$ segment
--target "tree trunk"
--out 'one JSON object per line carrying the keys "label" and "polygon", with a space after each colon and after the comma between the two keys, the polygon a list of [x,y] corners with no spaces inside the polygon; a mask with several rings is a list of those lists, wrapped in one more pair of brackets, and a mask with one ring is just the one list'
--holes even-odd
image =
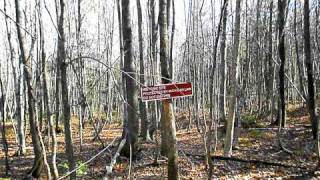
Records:
{"label": "tree trunk", "polygon": [[279,77],[279,84],[280,104],[280,109],[278,109],[279,113],[280,116],[278,120],[279,126],[280,126],[284,127],[286,123],[285,118],[286,120],[285,103],[284,81],[285,73],[285,62],[286,58],[285,53],[286,55],[285,42],[285,35],[284,31],[285,23],[285,16],[286,4],[286,0],[278,0],[278,11],[279,9],[278,16],[278,43],[279,41],[278,50],[280,60]]}
{"label": "tree trunk", "polygon": [[171,44],[170,48],[169,61],[170,59],[169,64],[169,72],[171,76],[172,80],[174,76],[173,71],[174,73],[173,68],[174,68],[173,65],[173,49],[174,45],[172,44],[174,44],[175,28],[176,25],[175,20],[176,22],[175,17],[175,3],[174,1],[176,0],[171,0],[172,2],[172,24],[171,35],[170,39],[171,37],[170,44]]}
{"label": "tree trunk", "polygon": [[269,10],[269,23],[268,42],[268,51],[267,60],[268,65],[267,82],[267,103],[269,107],[268,109],[272,110],[271,111],[270,116],[271,114],[271,121],[273,117],[273,94],[274,78],[273,73],[274,75],[273,58],[273,36],[272,37],[273,30],[272,26],[273,18],[273,0],[271,0]]}
{"label": "tree trunk", "polygon": [[296,60],[298,69],[299,79],[299,89],[302,94],[306,100],[306,95],[303,82],[303,72],[302,65],[303,65],[300,59],[299,52],[299,44],[298,40],[297,25],[297,0],[295,0],[294,11],[294,32],[295,46]]}
{"label": "tree trunk", "polygon": [[81,51],[81,28],[82,24],[81,13],[81,1],[83,0],[78,0],[77,5],[77,15],[78,15],[77,19],[76,30],[77,50],[77,55],[79,58],[79,64],[78,62],[79,70],[78,82],[79,86],[79,99],[80,103],[79,112],[79,135],[80,147],[80,151],[82,151],[83,141],[83,134],[84,120],[86,108],[86,99],[84,93],[84,78],[83,74],[84,68],[84,63],[81,57],[82,56]]}
{"label": "tree trunk", "polygon": [[209,99],[210,103],[209,106],[209,110],[210,114],[209,115],[210,119],[213,119],[213,111],[214,97],[213,93],[214,81],[214,77],[216,66],[217,52],[219,39],[220,39],[222,21],[224,12],[226,10],[227,6],[228,0],[224,0],[221,10],[221,14],[219,22],[217,29],[217,33],[213,43],[213,52],[212,57],[213,61],[210,67],[209,74],[210,72],[209,87]]}
{"label": "tree trunk", "polygon": [[[24,130],[24,118],[25,117],[21,116],[21,107],[23,104],[22,102],[21,104],[20,89],[20,81],[23,81],[22,77],[24,77],[21,75],[18,77],[16,70],[14,66],[14,50],[12,45],[11,36],[11,31],[9,31],[8,18],[6,15],[5,19],[6,29],[8,41],[10,52],[10,58],[11,62],[12,70],[14,85],[15,97],[16,109],[15,116],[18,122],[18,138],[19,148],[17,152],[17,155],[22,155],[26,153],[26,146]],[[5,14],[7,13],[6,8],[6,0],[4,0],[4,10]],[[19,62],[19,68],[21,63],[22,65],[22,63],[21,59]]]}
{"label": "tree trunk", "polygon": [[[124,64],[124,58],[123,35],[123,27],[122,16],[122,12],[120,2],[120,0],[117,0],[117,7],[119,27],[119,39],[120,57],[120,69],[124,70],[123,69],[124,67],[123,62]],[[120,79],[122,89],[123,97],[124,101],[127,102],[126,95],[126,89],[125,78],[125,74],[122,73],[121,76],[121,81]],[[127,110],[127,103],[123,103],[123,123],[124,125],[127,124],[128,119]],[[125,136],[125,131],[123,131],[122,136]]]}
{"label": "tree trunk", "polygon": [[132,156],[135,157],[137,150],[138,133],[139,129],[139,123],[137,113],[138,108],[137,101],[137,95],[136,93],[137,87],[136,83],[134,79],[136,78],[135,72],[135,68],[133,55],[132,38],[131,15],[130,4],[130,0],[122,1],[122,31],[124,47],[124,71],[130,74],[130,78],[128,74],[125,74],[126,99],[128,104],[127,105],[126,111],[128,117],[128,121],[124,125],[124,132],[128,132],[123,134],[128,136],[122,138],[127,138],[126,144],[121,152],[128,157],[130,156],[130,149],[132,149]]}
{"label": "tree trunk", "polygon": [[305,62],[307,71],[308,87],[308,109],[312,126],[312,130],[313,138],[316,139],[317,137],[317,125],[318,121],[316,112],[315,97],[314,86],[313,71],[311,55],[310,31],[309,8],[309,0],[304,0],[304,46],[305,54],[304,52],[305,58]]}
{"label": "tree trunk", "polygon": [[[136,0],[137,5],[138,17],[138,27],[139,41],[139,45],[140,71],[140,83],[143,85],[145,85],[145,73],[144,68],[145,70],[144,63],[144,46],[143,41],[144,41],[143,37],[142,26],[142,12],[141,7],[140,0]],[[141,97],[139,100],[139,104],[141,123],[141,134],[144,140],[150,140],[150,133],[149,135],[150,124],[147,117],[146,104],[147,103],[142,102],[142,101]]]}
{"label": "tree trunk", "polygon": [[[172,100],[163,100],[162,103],[161,126],[162,151],[168,158],[168,179],[171,180],[179,179],[178,164],[178,155],[177,150],[176,133],[175,118],[173,113]],[[160,37],[160,59],[161,69],[162,83],[164,84],[169,83],[168,79],[170,79],[168,68],[168,46],[167,23],[167,4],[166,0],[159,0],[159,15]]]}
{"label": "tree trunk", "polygon": [[237,65],[238,53],[240,37],[240,20],[241,4],[241,0],[237,0],[236,3],[236,13],[234,29],[235,29],[234,40],[234,44],[232,48],[232,60],[230,70],[230,85],[231,95],[230,93],[231,98],[229,106],[229,112],[228,116],[227,129],[224,147],[224,155],[228,157],[232,156],[232,148],[234,129],[234,125],[236,117],[237,103],[236,98],[237,100],[238,83],[236,78],[237,72]]}
{"label": "tree trunk", "polygon": [[56,131],[54,127],[53,120],[53,118],[50,111],[51,111],[51,106],[49,102],[49,97],[50,97],[48,88],[47,83],[46,59],[46,56],[44,42],[43,22],[42,21],[41,10],[39,16],[40,16],[39,23],[40,38],[41,54],[42,73],[43,89],[43,98],[46,116],[49,126],[49,130],[52,142],[51,147],[52,154],[51,155],[51,165],[50,163],[51,174],[53,175],[53,179],[56,180],[58,179],[58,172],[56,160],[57,144],[56,135]]}
{"label": "tree trunk", "polygon": [[[69,165],[69,169],[70,171],[76,168],[76,166],[73,147],[72,137],[71,126],[71,116],[68,92],[67,70],[66,57],[65,46],[64,23],[64,6],[65,8],[64,0],[60,0],[60,14],[58,26],[59,35],[58,42],[58,53],[57,62],[58,66],[60,69],[60,75],[56,75],[61,77],[61,89],[63,108],[64,127],[65,133],[65,150],[68,160]],[[76,179],[76,172],[75,172],[71,174],[70,178],[72,179]]]}
{"label": "tree trunk", "polygon": [[227,73],[226,58],[226,35],[227,19],[228,13],[227,6],[228,8],[228,3],[226,3],[226,6],[223,14],[222,29],[221,43],[220,50],[221,48],[220,54],[221,58],[220,77],[220,84],[219,103],[219,108],[220,122],[224,122],[225,123],[226,114],[225,110],[226,94],[226,77]]}
{"label": "tree trunk", "polygon": [[[9,176],[10,166],[9,167],[8,150],[8,144],[6,136],[6,126],[5,121],[6,123],[5,108],[5,97],[2,79],[0,75],[0,88],[1,93],[0,100],[0,119],[2,119],[2,127],[0,127],[1,131],[3,147],[3,149],[5,156],[5,176]],[[1,75],[1,65],[0,67],[0,73]]]}
{"label": "tree trunk", "polygon": [[33,92],[32,83],[32,79],[31,64],[30,59],[27,58],[25,46],[24,42],[24,38],[23,34],[19,25],[21,24],[22,17],[21,16],[22,12],[20,8],[20,1],[22,0],[15,0],[16,19],[16,23],[18,39],[20,51],[20,57],[22,61],[23,67],[23,72],[25,75],[25,82],[27,86],[28,106],[28,113],[30,125],[30,129],[32,137],[32,142],[34,150],[35,157],[34,158],[34,163],[32,169],[28,172],[27,176],[29,177],[30,175],[35,178],[39,178],[43,168],[44,163],[44,159],[43,155],[42,150],[39,134],[38,124],[37,123],[34,116],[35,108],[35,98]]}

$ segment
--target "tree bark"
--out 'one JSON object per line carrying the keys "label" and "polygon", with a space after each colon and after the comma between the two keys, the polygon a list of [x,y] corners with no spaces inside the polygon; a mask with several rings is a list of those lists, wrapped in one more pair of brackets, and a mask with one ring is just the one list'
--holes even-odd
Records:
{"label": "tree bark", "polygon": [[219,103],[219,110],[220,120],[221,122],[225,122],[226,114],[225,110],[226,94],[226,77],[227,73],[226,58],[226,35],[227,19],[228,13],[227,6],[228,8],[228,3],[227,1],[226,6],[223,15],[222,28],[222,32],[220,50],[221,63],[220,72],[220,84]]}
{"label": "tree bark", "polygon": [[[73,147],[72,137],[71,124],[71,119],[68,88],[67,73],[66,54],[65,50],[65,46],[64,23],[64,6],[65,8],[64,0],[60,0],[60,13],[58,25],[59,36],[58,41],[58,51],[57,64],[60,69],[61,74],[56,76],[61,77],[61,89],[63,108],[64,129],[65,131],[65,153],[66,153],[69,165],[69,169],[70,171],[76,168],[76,166]],[[76,179],[76,172],[75,172],[71,174],[70,178],[72,179]]]}
{"label": "tree bark", "polygon": [[136,94],[137,87],[136,83],[134,79],[136,78],[135,72],[135,68],[133,54],[132,38],[131,15],[130,4],[130,0],[125,1],[123,0],[122,3],[122,7],[121,11],[122,15],[122,31],[124,47],[124,71],[127,73],[130,73],[130,78],[126,73],[125,75],[126,99],[128,104],[126,109],[128,118],[128,121],[124,125],[124,131],[127,136],[122,138],[128,138],[124,147],[122,153],[128,157],[130,156],[130,145],[132,149],[132,156],[135,157],[137,150],[137,146],[139,127],[139,123],[137,113],[138,108],[137,97],[137,92]]}
{"label": "tree bark", "polygon": [[298,34],[297,31],[297,0],[295,0],[294,11],[294,32],[295,46],[296,60],[298,69],[299,79],[299,89],[305,99],[307,99],[306,96],[306,95],[303,82],[303,70],[302,65],[303,65],[300,59],[299,50]]}
{"label": "tree bark", "polygon": [[214,98],[213,91],[214,81],[214,77],[216,66],[217,53],[219,38],[220,40],[220,35],[223,16],[223,14],[227,7],[228,0],[224,0],[221,10],[221,14],[219,22],[217,29],[217,34],[214,40],[213,45],[213,52],[212,57],[213,61],[210,67],[209,74],[210,72],[209,87],[209,102],[210,102],[209,106],[209,110],[210,114],[209,115],[210,119],[213,119],[213,110]]}
{"label": "tree bark", "polygon": [[170,44],[171,44],[170,48],[169,61],[170,59],[169,68],[169,72],[173,80],[174,75],[173,72],[174,72],[173,69],[174,68],[173,65],[173,52],[175,32],[176,21],[175,18],[176,14],[175,5],[175,0],[171,0],[172,2],[172,24],[171,35],[170,39],[171,37]]}
{"label": "tree bark", "polygon": [[[16,70],[14,66],[14,50],[12,45],[11,36],[11,32],[9,29],[8,21],[8,17],[6,15],[5,20],[7,36],[10,52],[10,57],[14,84],[15,98],[16,107],[16,111],[14,116],[16,117],[18,124],[18,138],[19,148],[17,152],[17,155],[22,155],[26,153],[26,146],[24,130],[24,118],[25,117],[21,116],[21,106],[22,106],[20,94],[20,81],[23,81],[22,77],[24,77],[21,75],[18,77]],[[4,0],[4,10],[5,14],[7,13],[6,8],[6,0]],[[19,61],[19,68],[21,63],[22,65],[22,61]]]}
{"label": "tree bark", "polygon": [[[178,164],[178,158],[176,136],[175,118],[173,113],[172,100],[163,100],[162,103],[161,126],[161,137],[162,141],[161,148],[162,152],[168,157],[168,179],[171,180],[179,179]],[[170,75],[168,69],[168,46],[167,23],[167,4],[166,0],[159,0],[159,11],[160,45],[160,61],[161,69],[162,83],[164,84],[169,83]]]}
{"label": "tree bark", "polygon": [[238,53],[240,37],[240,20],[241,4],[241,0],[237,0],[236,3],[236,13],[234,29],[235,29],[234,40],[234,44],[232,50],[232,60],[230,70],[230,85],[231,95],[230,93],[231,98],[229,106],[229,110],[226,136],[224,146],[224,155],[228,157],[232,156],[232,147],[234,131],[234,125],[236,117],[237,103],[237,91],[239,91],[238,83],[236,78],[237,74],[237,65]]}
{"label": "tree bark", "polygon": [[310,31],[309,8],[309,0],[304,0],[304,46],[305,63],[307,71],[308,87],[308,109],[312,126],[312,130],[313,138],[317,140],[317,125],[318,121],[316,111],[315,97],[314,86],[313,71],[311,55]]}
{"label": "tree bark", "polygon": [[273,117],[273,108],[272,110],[273,104],[273,92],[274,82],[274,78],[273,73],[274,75],[273,58],[273,36],[272,37],[273,30],[272,26],[273,20],[273,0],[271,0],[269,10],[269,23],[268,42],[268,50],[267,61],[268,66],[267,81],[267,103],[271,110],[270,116],[271,114],[271,120]]}
{"label": "tree bark", "polygon": [[59,178],[57,166],[56,159],[57,145],[56,134],[56,130],[53,123],[53,118],[50,111],[51,111],[51,106],[49,102],[50,97],[47,82],[46,58],[45,48],[44,43],[45,43],[44,38],[43,25],[41,13],[41,9],[39,15],[40,16],[39,23],[40,38],[41,54],[42,74],[43,92],[43,98],[46,116],[48,122],[49,128],[48,127],[49,130],[52,142],[51,143],[51,161],[50,165],[51,173],[53,175],[53,179],[56,180]]}
{"label": "tree bark", "polygon": [[36,121],[34,116],[35,108],[35,98],[33,92],[32,83],[32,79],[31,64],[30,60],[27,56],[24,42],[24,38],[23,34],[19,25],[21,24],[22,16],[22,12],[20,8],[20,1],[22,0],[15,0],[16,21],[16,25],[19,45],[20,51],[20,57],[22,61],[23,67],[23,72],[25,75],[25,82],[27,86],[28,106],[28,112],[30,127],[30,129],[32,137],[32,142],[34,150],[35,158],[34,156],[34,161],[32,169],[28,172],[27,177],[31,176],[35,178],[39,178],[43,168],[44,163],[44,159],[42,151],[43,151],[41,145],[40,141],[38,125]]}
{"label": "tree bark", "polygon": [[279,84],[280,104],[280,109],[278,109],[280,115],[278,120],[279,126],[280,126],[284,127],[286,123],[285,100],[284,80],[285,76],[285,62],[286,58],[285,39],[285,34],[284,30],[285,24],[285,18],[286,4],[286,0],[278,0],[278,43],[279,41],[278,47],[278,51],[280,60],[279,77]]}
{"label": "tree bark", "polygon": [[[143,85],[145,85],[145,73],[144,68],[145,70],[144,63],[144,45],[143,41],[144,41],[143,37],[142,24],[142,12],[141,7],[140,0],[136,0],[138,15],[138,27],[139,41],[139,45],[140,73],[140,83]],[[141,123],[141,134],[144,140],[151,140],[149,131],[150,127],[150,122],[148,121],[146,107],[146,103],[142,102],[142,101],[141,97],[139,100],[139,104]]]}
{"label": "tree bark", "polygon": [[[0,119],[2,119],[2,127],[0,127],[1,131],[3,147],[3,149],[5,156],[5,176],[9,176],[10,167],[9,165],[9,161],[8,156],[9,158],[8,151],[8,144],[6,136],[6,126],[5,105],[5,94],[3,86],[3,84],[1,76],[0,77],[0,89],[1,93],[0,100]],[[0,67],[0,75],[1,73],[1,65]]]}

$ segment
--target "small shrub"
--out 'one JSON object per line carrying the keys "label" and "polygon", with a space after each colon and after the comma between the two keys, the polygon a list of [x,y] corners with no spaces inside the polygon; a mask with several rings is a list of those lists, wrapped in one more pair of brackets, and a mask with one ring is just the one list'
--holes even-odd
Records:
{"label": "small shrub", "polygon": [[[77,167],[79,167],[79,169],[77,171],[77,176],[80,177],[86,175],[88,170],[88,166],[86,165],[79,166],[83,163],[82,161],[78,161],[77,163]],[[67,162],[64,162],[58,165],[58,167],[62,169],[66,172],[69,171],[69,166]]]}
{"label": "small shrub", "polygon": [[80,167],[77,171],[77,176],[82,176],[86,175],[88,170],[88,166],[86,164],[81,166],[80,166],[82,164],[82,162],[80,161],[77,162],[77,167],[79,167],[79,165]]}
{"label": "small shrub", "polygon": [[64,163],[58,164],[58,167],[64,170],[64,171],[68,171],[69,167],[68,163],[66,162],[62,162]]}
{"label": "small shrub", "polygon": [[250,130],[249,132],[249,136],[253,138],[257,138],[262,137],[263,133],[259,130]]}
{"label": "small shrub", "polygon": [[241,117],[242,121],[241,124],[242,122],[242,127],[245,128],[249,128],[256,127],[257,123],[256,125],[257,117],[253,115],[244,115]]}

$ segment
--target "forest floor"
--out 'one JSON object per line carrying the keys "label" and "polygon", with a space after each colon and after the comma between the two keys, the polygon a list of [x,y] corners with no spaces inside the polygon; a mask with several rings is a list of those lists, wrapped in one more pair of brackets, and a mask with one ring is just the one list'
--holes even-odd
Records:
{"label": "forest floor", "polygon": [[[316,175],[311,176],[303,174],[314,169],[317,164],[317,157],[315,153],[315,143],[312,139],[310,124],[306,108],[298,106],[290,105],[287,114],[287,128],[283,130],[281,137],[286,148],[294,152],[290,155],[279,148],[277,133],[277,128],[269,125],[270,122],[264,118],[257,118],[255,119],[250,116],[245,118],[251,123],[248,128],[241,129],[238,146],[233,152],[233,157],[246,160],[255,160],[281,164],[293,167],[272,166],[259,163],[251,163],[221,160],[214,160],[213,178],[218,179],[259,179],[272,178],[295,179],[317,178]],[[195,127],[187,131],[188,120],[186,114],[177,114],[177,134],[179,153],[179,167],[181,179],[207,179],[203,156],[204,152],[203,137]],[[154,142],[143,142],[140,144],[141,150],[137,160],[132,163],[131,177],[135,179],[165,179],[167,175],[167,165],[164,157],[159,158],[159,165],[153,165],[154,159],[154,155],[157,149],[157,144]],[[15,141],[12,126],[8,123],[7,131],[12,179],[22,179],[23,175],[31,168],[33,161],[33,150],[31,144],[31,135],[27,134],[27,152],[25,156],[17,157],[14,154],[18,148]],[[84,131],[84,141],[82,150],[80,153],[79,138],[78,132],[74,132],[78,127],[76,118],[73,118],[73,134],[75,153],[78,164],[86,161],[103,149],[103,147],[100,141],[92,141],[93,137],[93,129],[91,125],[87,124]],[[106,165],[109,165],[110,160],[117,148],[117,143],[114,143],[108,150],[87,165],[80,169],[78,173],[79,179],[102,179],[106,173]],[[121,137],[122,125],[118,123],[113,123],[107,125],[101,134],[101,139],[105,146],[112,142],[114,138]],[[129,170],[129,159],[124,157],[120,157],[115,165],[113,173],[110,179],[127,179]],[[64,153],[64,141],[63,132],[58,135],[58,153],[57,158],[60,177],[68,171],[67,159]],[[2,151],[0,153],[0,177],[4,177],[4,155]],[[223,156],[222,149],[223,138],[218,138],[219,144],[215,156]],[[45,172],[41,178],[45,179]]]}

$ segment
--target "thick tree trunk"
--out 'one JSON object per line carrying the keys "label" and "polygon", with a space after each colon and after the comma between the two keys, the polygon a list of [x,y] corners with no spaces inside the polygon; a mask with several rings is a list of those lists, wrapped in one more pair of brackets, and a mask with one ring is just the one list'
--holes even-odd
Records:
{"label": "thick tree trunk", "polygon": [[[178,164],[178,158],[177,147],[175,118],[173,113],[172,100],[163,100],[162,103],[161,126],[161,137],[162,141],[161,148],[162,152],[168,157],[168,179],[171,180],[179,179]],[[169,83],[168,79],[170,79],[168,68],[168,46],[167,23],[167,11],[166,13],[167,5],[166,0],[159,0],[159,15],[160,37],[160,59],[161,69],[162,83],[164,84]]]}
{"label": "thick tree trunk", "polygon": [[[118,24],[119,30],[119,39],[120,57],[120,69],[122,69],[123,71],[124,65],[124,58],[123,33],[122,11],[121,9],[120,0],[117,0],[117,6],[118,18],[119,26]],[[125,74],[122,73],[121,76],[121,81],[120,79],[121,84],[124,101],[126,101],[127,102],[126,91]],[[127,108],[127,104],[128,103],[123,103],[123,123],[124,125],[127,124],[128,119]],[[122,136],[125,136],[125,131],[123,131]]]}
{"label": "thick tree trunk", "polygon": [[130,155],[130,146],[132,150],[132,156],[135,157],[137,150],[137,146],[139,127],[139,123],[137,113],[138,109],[137,96],[137,87],[136,83],[134,79],[136,78],[135,72],[135,68],[133,55],[132,38],[131,15],[130,4],[130,0],[122,1],[122,7],[121,11],[122,15],[122,31],[124,47],[124,71],[130,74],[130,78],[126,73],[125,76],[126,98],[128,104],[126,109],[128,118],[128,121],[124,125],[123,131],[128,133],[122,133],[128,137],[122,137],[127,139],[126,143],[122,151],[123,154],[129,157]]}
{"label": "thick tree trunk", "polygon": [[286,58],[285,39],[285,34],[284,30],[285,24],[285,18],[286,4],[286,0],[278,0],[278,43],[279,41],[278,50],[280,60],[279,77],[279,84],[280,104],[280,109],[278,109],[279,113],[280,116],[278,120],[279,126],[280,126],[284,127],[286,123],[285,100],[284,84],[285,72],[285,62]]}
{"label": "thick tree trunk", "polygon": [[313,71],[311,55],[310,31],[309,8],[309,0],[304,0],[304,38],[305,62],[307,71],[308,87],[308,109],[312,126],[312,130],[313,138],[316,139],[317,137],[317,133],[318,129],[317,125],[318,121],[316,112],[315,97],[314,86]]}

